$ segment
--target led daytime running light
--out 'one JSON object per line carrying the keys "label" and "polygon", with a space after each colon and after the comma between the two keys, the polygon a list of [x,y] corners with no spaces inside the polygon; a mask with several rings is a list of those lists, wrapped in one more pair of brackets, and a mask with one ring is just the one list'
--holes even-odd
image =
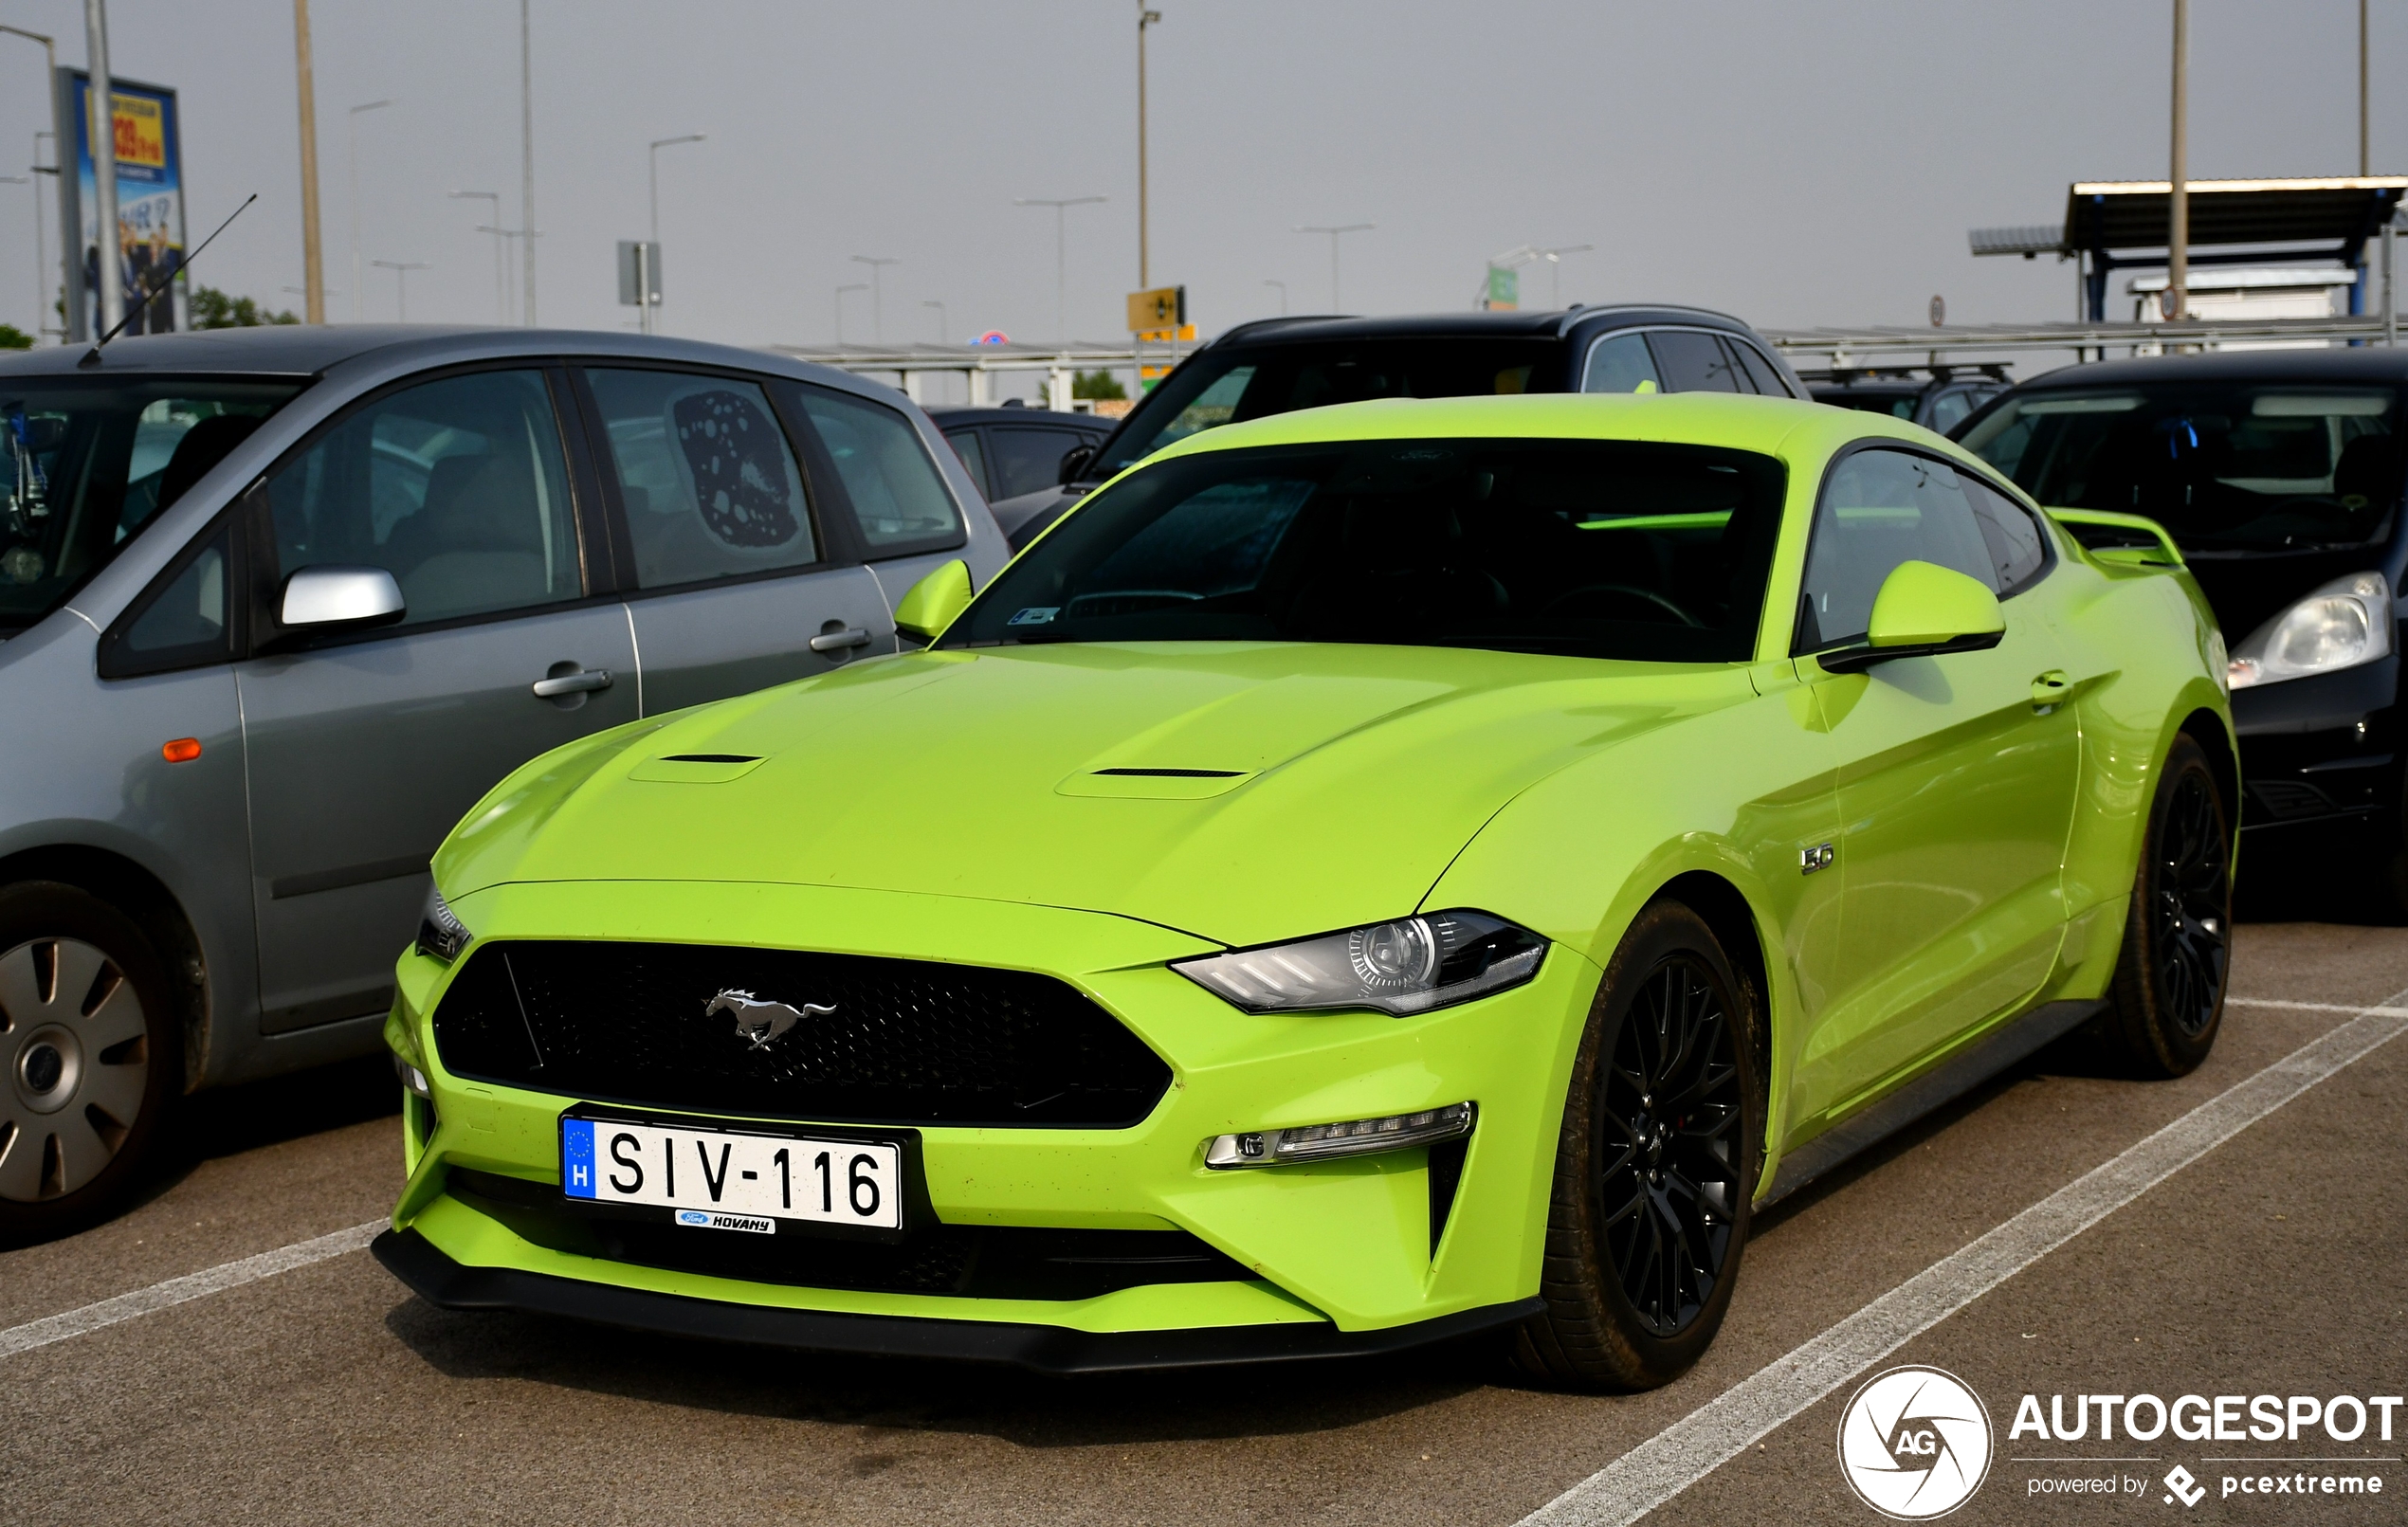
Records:
{"label": "led daytime running light", "polygon": [[1215,1136],[1204,1142],[1205,1165],[1215,1170],[1308,1162],[1374,1154],[1461,1137],[1470,1134],[1476,1118],[1476,1104],[1467,1101],[1414,1113]]}
{"label": "led daytime running light", "polygon": [[1172,968],[1240,1009],[1253,1013],[1371,1009],[1403,1017],[1452,1005],[1520,984],[1537,974],[1547,942],[1537,934],[1490,915],[1466,909],[1425,914],[1268,947],[1234,951],[1175,963]]}

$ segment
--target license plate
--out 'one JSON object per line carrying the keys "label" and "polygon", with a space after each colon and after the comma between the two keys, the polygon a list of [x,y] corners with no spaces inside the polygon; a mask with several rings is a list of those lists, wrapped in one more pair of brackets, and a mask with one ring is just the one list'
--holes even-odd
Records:
{"label": "license plate", "polygon": [[566,1117],[561,1119],[562,1185],[567,1197],[603,1204],[657,1206],[676,1210],[675,1223],[699,1227],[773,1232],[777,1220],[867,1228],[897,1229],[902,1226],[902,1152],[895,1144],[702,1129]]}

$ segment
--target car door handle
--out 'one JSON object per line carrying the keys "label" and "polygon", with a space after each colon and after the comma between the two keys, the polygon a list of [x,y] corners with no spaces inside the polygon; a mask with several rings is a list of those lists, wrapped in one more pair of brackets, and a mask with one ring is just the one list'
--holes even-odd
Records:
{"label": "car door handle", "polygon": [[2067,697],[2071,687],[2071,677],[2062,670],[2051,670],[2035,677],[2031,683],[2031,700],[2034,708],[2045,709],[2052,707]]}
{"label": "car door handle", "polygon": [[537,698],[551,699],[577,693],[603,690],[614,683],[614,675],[609,669],[586,669],[556,677],[552,677],[535,682],[530,687]]}
{"label": "car door handle", "polygon": [[870,631],[860,627],[848,627],[824,633],[810,639],[809,645],[812,651],[824,654],[867,645],[873,640]]}

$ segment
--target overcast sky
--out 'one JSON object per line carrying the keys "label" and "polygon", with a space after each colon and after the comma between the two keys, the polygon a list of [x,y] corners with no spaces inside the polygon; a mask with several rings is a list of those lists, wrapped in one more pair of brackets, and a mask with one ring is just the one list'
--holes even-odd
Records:
{"label": "overcast sky", "polygon": [[[2047,320],[2073,316],[2071,266],[1968,256],[1969,226],[2056,221],[2069,181],[2165,174],[2169,0],[1556,2],[1552,0],[1152,0],[1165,18],[1150,34],[1154,282],[1185,283],[1204,331],[1280,311],[1330,308],[1329,241],[1295,226],[1376,223],[1344,242],[1342,303],[1380,314],[1470,305],[1487,255],[1522,245],[1597,246],[1560,266],[1563,300],[1668,300],[1720,307],[1766,327],[1918,322],[1937,292],[1955,321]],[[644,232],[647,140],[702,131],[709,140],[660,154],[666,329],[740,345],[833,338],[839,285],[867,278],[851,255],[885,257],[882,314],[846,295],[846,336],[933,339],[978,333],[1056,338],[1054,214],[1013,198],[1108,195],[1070,212],[1068,327],[1080,337],[1118,337],[1124,294],[1137,285],[1134,5],[1107,0],[894,0],[848,5],[533,0],[538,316],[548,325],[632,326],[616,301],[613,242]],[[351,316],[353,219],[364,259],[429,263],[408,279],[411,320],[489,321],[498,301],[485,204],[446,199],[450,189],[502,191],[504,224],[520,223],[520,8],[509,0],[313,0],[329,314]],[[116,72],[180,92],[190,228],[195,240],[250,191],[262,199],[194,269],[199,281],[298,309],[302,269],[290,0],[109,0]],[[2352,0],[2199,0],[2193,8],[2193,175],[2328,175],[2356,170],[2356,6]],[[37,46],[0,36],[0,163],[18,173],[49,113]],[[0,318],[29,329],[36,299],[30,187],[0,185]],[[85,61],[78,0],[0,0],[0,22],[58,36],[63,64]],[[2377,68],[2375,170],[2408,167],[2408,82]],[[2408,3],[2376,0],[2375,58],[2408,58]],[[370,268],[358,297],[367,318],[395,317],[394,273]],[[347,173],[348,106],[388,96],[400,103],[358,118],[356,207]],[[1544,268],[1525,274],[1524,306],[1548,302]]]}

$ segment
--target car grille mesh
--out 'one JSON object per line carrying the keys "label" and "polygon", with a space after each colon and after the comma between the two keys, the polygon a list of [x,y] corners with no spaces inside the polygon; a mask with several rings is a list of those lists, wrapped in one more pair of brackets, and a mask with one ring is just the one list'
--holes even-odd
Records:
{"label": "car grille mesh", "polygon": [[[972,1125],[1124,1126],[1143,1118],[1172,1080],[1167,1065],[1120,1022],[1063,981],[1034,973],[921,961],[816,953],[649,943],[520,940],[477,946],[436,1009],[432,1025],[443,1063],[453,1075],[601,1101],[804,1119]],[[834,1010],[808,1014],[764,1044],[740,1031],[734,1013],[706,1011],[721,992],[733,990],[800,1010],[807,1003]]]}

